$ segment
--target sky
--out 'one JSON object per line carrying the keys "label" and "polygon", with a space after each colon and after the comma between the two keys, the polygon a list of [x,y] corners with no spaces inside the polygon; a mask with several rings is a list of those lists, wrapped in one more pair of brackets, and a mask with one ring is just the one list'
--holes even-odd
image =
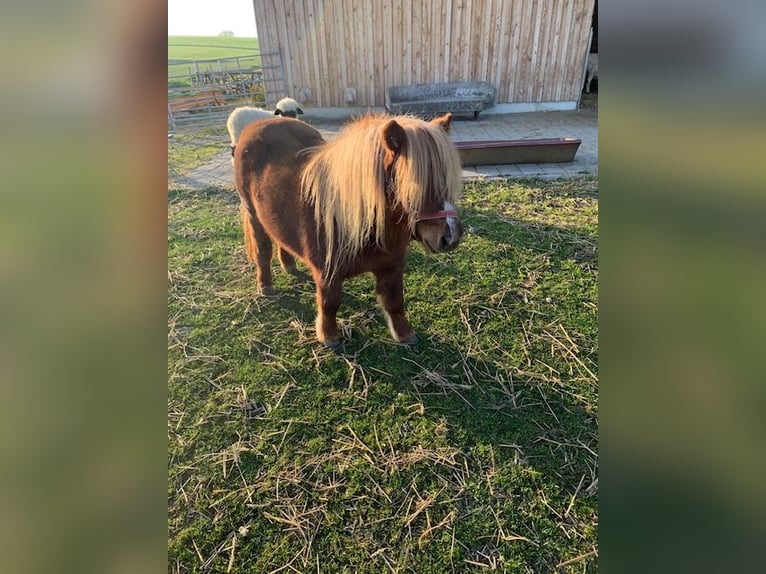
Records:
{"label": "sky", "polygon": [[185,35],[218,36],[223,30],[229,30],[239,37],[256,37],[256,28],[252,0],[168,0],[168,35]]}

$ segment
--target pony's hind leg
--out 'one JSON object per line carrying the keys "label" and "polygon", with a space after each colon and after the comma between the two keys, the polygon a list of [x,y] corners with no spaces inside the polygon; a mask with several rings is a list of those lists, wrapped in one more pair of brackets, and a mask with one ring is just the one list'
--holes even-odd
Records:
{"label": "pony's hind leg", "polygon": [[278,256],[282,269],[287,272],[293,274],[296,270],[296,266],[294,257],[283,248],[280,246],[278,246]]}
{"label": "pony's hind leg", "polygon": [[418,338],[406,317],[404,308],[403,285],[403,264],[398,268],[374,272],[376,283],[375,291],[379,302],[384,312],[388,326],[392,336],[397,342],[409,345],[414,345],[418,344]]}
{"label": "pony's hind leg", "polygon": [[300,281],[307,281],[311,278],[307,274],[297,268],[296,264],[296,260],[294,256],[281,246],[277,246],[278,256],[282,269]]}
{"label": "pony's hind leg", "polygon": [[294,256],[282,247],[278,245],[278,256],[282,269],[288,273],[294,275],[298,274],[296,263]]}
{"label": "pony's hind leg", "polygon": [[256,265],[257,250],[254,240],[254,232],[250,223],[250,215],[245,205],[241,203],[240,206],[246,255],[248,261]]}
{"label": "pony's hind leg", "polygon": [[258,219],[256,214],[245,206],[241,205],[245,244],[248,260],[255,264],[257,284],[261,292],[267,295],[273,293],[273,279],[270,265],[272,257],[272,242]]}

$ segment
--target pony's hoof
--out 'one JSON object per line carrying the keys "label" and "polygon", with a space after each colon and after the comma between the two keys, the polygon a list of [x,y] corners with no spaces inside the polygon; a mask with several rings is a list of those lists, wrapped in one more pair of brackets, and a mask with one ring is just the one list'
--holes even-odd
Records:
{"label": "pony's hoof", "polygon": [[420,341],[418,335],[414,335],[409,339],[399,342],[403,345],[410,347],[414,347],[418,345]]}
{"label": "pony's hoof", "polygon": [[263,285],[261,286],[260,287],[260,291],[261,295],[266,296],[271,296],[275,294],[275,290],[274,290],[273,286],[267,286]]}
{"label": "pony's hoof", "polygon": [[290,270],[286,270],[294,279],[300,282],[308,282],[312,279],[308,274],[294,267]]}
{"label": "pony's hoof", "polygon": [[327,349],[336,350],[341,346],[341,342],[338,338],[337,340],[327,340],[323,341],[323,344]]}

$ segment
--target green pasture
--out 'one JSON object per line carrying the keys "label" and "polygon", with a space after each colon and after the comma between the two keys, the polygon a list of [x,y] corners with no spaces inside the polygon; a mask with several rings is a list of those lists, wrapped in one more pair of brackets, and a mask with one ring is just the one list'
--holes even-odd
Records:
{"label": "green pasture", "polygon": [[202,60],[233,57],[250,55],[255,51],[259,50],[258,38],[226,37],[175,36],[168,36],[168,61],[179,61]]}
{"label": "green pasture", "polygon": [[236,192],[232,189],[190,190],[171,186],[168,191],[168,572],[305,572],[348,573],[411,572],[595,572],[597,560],[598,426],[598,258],[598,184],[593,178],[562,181],[482,181],[467,184],[460,209],[467,232],[461,248],[446,256],[428,256],[418,244],[409,251],[405,282],[407,309],[422,342],[414,349],[394,344],[375,301],[371,277],[363,276],[347,282],[339,315],[344,341],[339,353],[324,349],[314,338],[314,287],[275,268],[275,297],[257,296],[253,269],[245,260]]}
{"label": "green pasture", "polygon": [[189,74],[194,72],[217,71],[238,68],[236,61],[224,62],[220,64],[216,60],[221,59],[238,57],[242,58],[239,63],[241,68],[250,70],[261,68],[261,56],[254,56],[259,50],[258,38],[218,37],[177,36],[168,36],[168,70],[169,86],[174,87],[182,87],[189,84]]}

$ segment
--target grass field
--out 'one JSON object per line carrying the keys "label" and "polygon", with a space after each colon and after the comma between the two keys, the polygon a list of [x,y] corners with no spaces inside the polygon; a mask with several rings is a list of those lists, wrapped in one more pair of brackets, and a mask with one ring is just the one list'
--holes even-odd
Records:
{"label": "grass field", "polygon": [[[240,69],[252,70],[261,68],[261,58],[258,54],[259,46],[257,38],[222,37],[168,36],[168,79],[170,87],[184,87],[191,84],[190,74],[197,71],[201,72]],[[240,61],[223,62],[219,67],[217,59],[240,57]],[[197,64],[193,65],[196,60]]]}
{"label": "grass field", "polygon": [[459,207],[468,231],[463,246],[447,256],[427,256],[418,245],[410,250],[405,286],[409,316],[422,341],[416,349],[393,344],[375,300],[369,276],[348,281],[339,317],[345,341],[338,354],[324,349],[313,339],[314,296],[312,287],[275,269],[276,297],[257,297],[253,271],[245,260],[236,193],[231,189],[169,190],[168,201],[168,436],[169,572],[420,572],[595,572],[597,556],[597,298],[597,181],[500,181],[469,183]]}
{"label": "grass field", "polygon": [[168,61],[179,61],[202,60],[251,55],[255,51],[259,50],[258,38],[228,37],[175,36],[168,36]]}
{"label": "grass field", "polygon": [[193,126],[187,129],[177,131],[168,141],[168,180],[172,181],[183,175],[191,169],[202,164],[226,148],[231,141],[225,125],[225,120],[210,126]]}

